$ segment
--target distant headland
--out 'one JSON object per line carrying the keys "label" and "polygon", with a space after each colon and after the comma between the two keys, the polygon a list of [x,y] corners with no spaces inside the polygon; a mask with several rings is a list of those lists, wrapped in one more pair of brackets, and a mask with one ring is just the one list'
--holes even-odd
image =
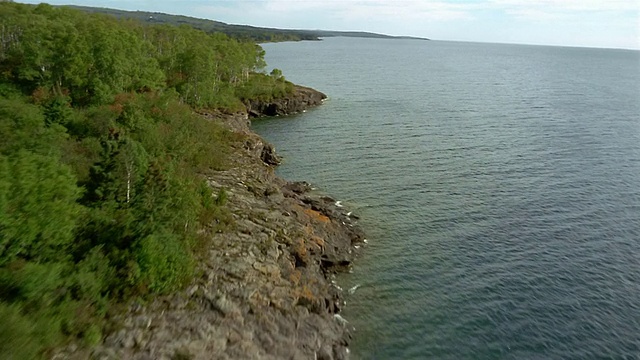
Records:
{"label": "distant headland", "polygon": [[284,29],[257,27],[246,25],[242,25],[228,24],[223,22],[192,17],[155,12],[137,11],[129,11],[107,8],[79,6],[69,6],[69,7],[92,13],[100,13],[112,15],[121,18],[135,19],[147,23],[179,25],[186,25],[209,33],[214,32],[221,32],[231,37],[252,40],[258,42],[269,42],[292,41],[313,40],[317,41],[325,37],[352,37],[363,38],[396,39],[431,40],[427,38],[406,36],[394,36],[369,32],[357,31],[302,30],[300,29]]}

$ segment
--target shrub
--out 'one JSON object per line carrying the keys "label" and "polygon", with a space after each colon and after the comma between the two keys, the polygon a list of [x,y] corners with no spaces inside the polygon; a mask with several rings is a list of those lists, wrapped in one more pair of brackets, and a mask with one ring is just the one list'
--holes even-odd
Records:
{"label": "shrub", "polygon": [[0,185],[0,205],[5,207],[0,214],[0,265],[13,260],[18,256],[34,259],[47,260],[57,260],[66,254],[73,241],[77,218],[82,212],[82,207],[76,203],[81,191],[76,185],[74,177],[68,167],[61,164],[53,157],[39,155],[22,150],[3,160],[0,155],[0,182],[6,185]]}
{"label": "shrub", "polygon": [[159,293],[165,293],[175,289],[184,283],[184,281],[190,277],[193,271],[193,266],[190,255],[185,246],[176,235],[165,232],[150,235],[141,240],[138,245],[136,251],[137,258],[140,269],[140,280],[146,284],[150,290]]}
{"label": "shrub", "polygon": [[31,320],[23,316],[20,311],[18,306],[6,304],[0,301],[0,319],[2,319],[2,326],[0,326],[0,359],[12,360],[32,359],[36,358],[42,346],[33,335],[34,331],[35,325]]}

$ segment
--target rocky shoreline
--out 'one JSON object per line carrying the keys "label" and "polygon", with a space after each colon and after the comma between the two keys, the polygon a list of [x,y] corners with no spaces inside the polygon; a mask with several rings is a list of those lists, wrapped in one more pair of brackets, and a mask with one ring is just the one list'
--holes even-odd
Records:
{"label": "rocky shoreline", "polygon": [[55,358],[133,359],[346,359],[351,334],[339,312],[343,304],[342,291],[332,280],[335,273],[349,268],[364,237],[353,216],[337,205],[335,199],[312,192],[309,184],[302,182],[288,182],[273,174],[279,159],[273,147],[250,130],[249,118],[254,116],[291,114],[321,104],[326,95],[309,88],[297,87],[294,95],[274,102],[247,104],[247,112],[236,114],[200,114],[214,121],[221,122],[242,139],[233,150],[231,168],[208,175],[208,181],[215,194],[225,194],[230,223],[223,227],[211,226],[217,230],[207,235],[210,239],[201,251],[201,260],[197,266],[200,275],[182,292],[154,299],[143,304],[135,302],[119,313],[111,315],[109,328],[104,342],[88,354],[69,347]]}

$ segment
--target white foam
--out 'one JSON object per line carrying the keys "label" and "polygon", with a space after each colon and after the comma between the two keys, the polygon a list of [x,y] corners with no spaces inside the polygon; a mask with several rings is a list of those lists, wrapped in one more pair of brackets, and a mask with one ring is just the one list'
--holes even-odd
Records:
{"label": "white foam", "polygon": [[349,294],[354,294],[357,289],[362,285],[358,284],[354,286],[348,290]]}
{"label": "white foam", "polygon": [[335,204],[337,207],[343,207],[342,202],[340,201],[336,201]]}
{"label": "white foam", "polygon": [[345,325],[349,322],[339,314],[334,314],[334,318],[342,325],[344,326]]}

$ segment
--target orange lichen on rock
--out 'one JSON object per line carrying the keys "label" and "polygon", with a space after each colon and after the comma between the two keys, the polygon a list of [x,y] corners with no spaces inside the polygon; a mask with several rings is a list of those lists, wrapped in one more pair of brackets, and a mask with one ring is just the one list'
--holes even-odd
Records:
{"label": "orange lichen on rock", "polygon": [[306,284],[299,288],[298,289],[298,296],[299,298],[303,298],[310,301],[314,301],[317,300],[317,297],[312,290],[311,287]]}
{"label": "orange lichen on rock", "polygon": [[300,281],[302,275],[300,271],[298,270],[294,270],[290,273],[289,278],[289,279],[294,285],[298,285]]}
{"label": "orange lichen on rock", "polygon": [[307,214],[311,219],[326,223],[330,222],[330,220],[328,217],[317,211],[312,209],[304,209],[305,214]]}
{"label": "orange lichen on rock", "polygon": [[300,238],[294,243],[293,248],[293,253],[297,260],[298,261],[302,263],[303,265],[307,265],[309,261],[309,253],[307,247],[307,245],[304,239],[305,238]]}

